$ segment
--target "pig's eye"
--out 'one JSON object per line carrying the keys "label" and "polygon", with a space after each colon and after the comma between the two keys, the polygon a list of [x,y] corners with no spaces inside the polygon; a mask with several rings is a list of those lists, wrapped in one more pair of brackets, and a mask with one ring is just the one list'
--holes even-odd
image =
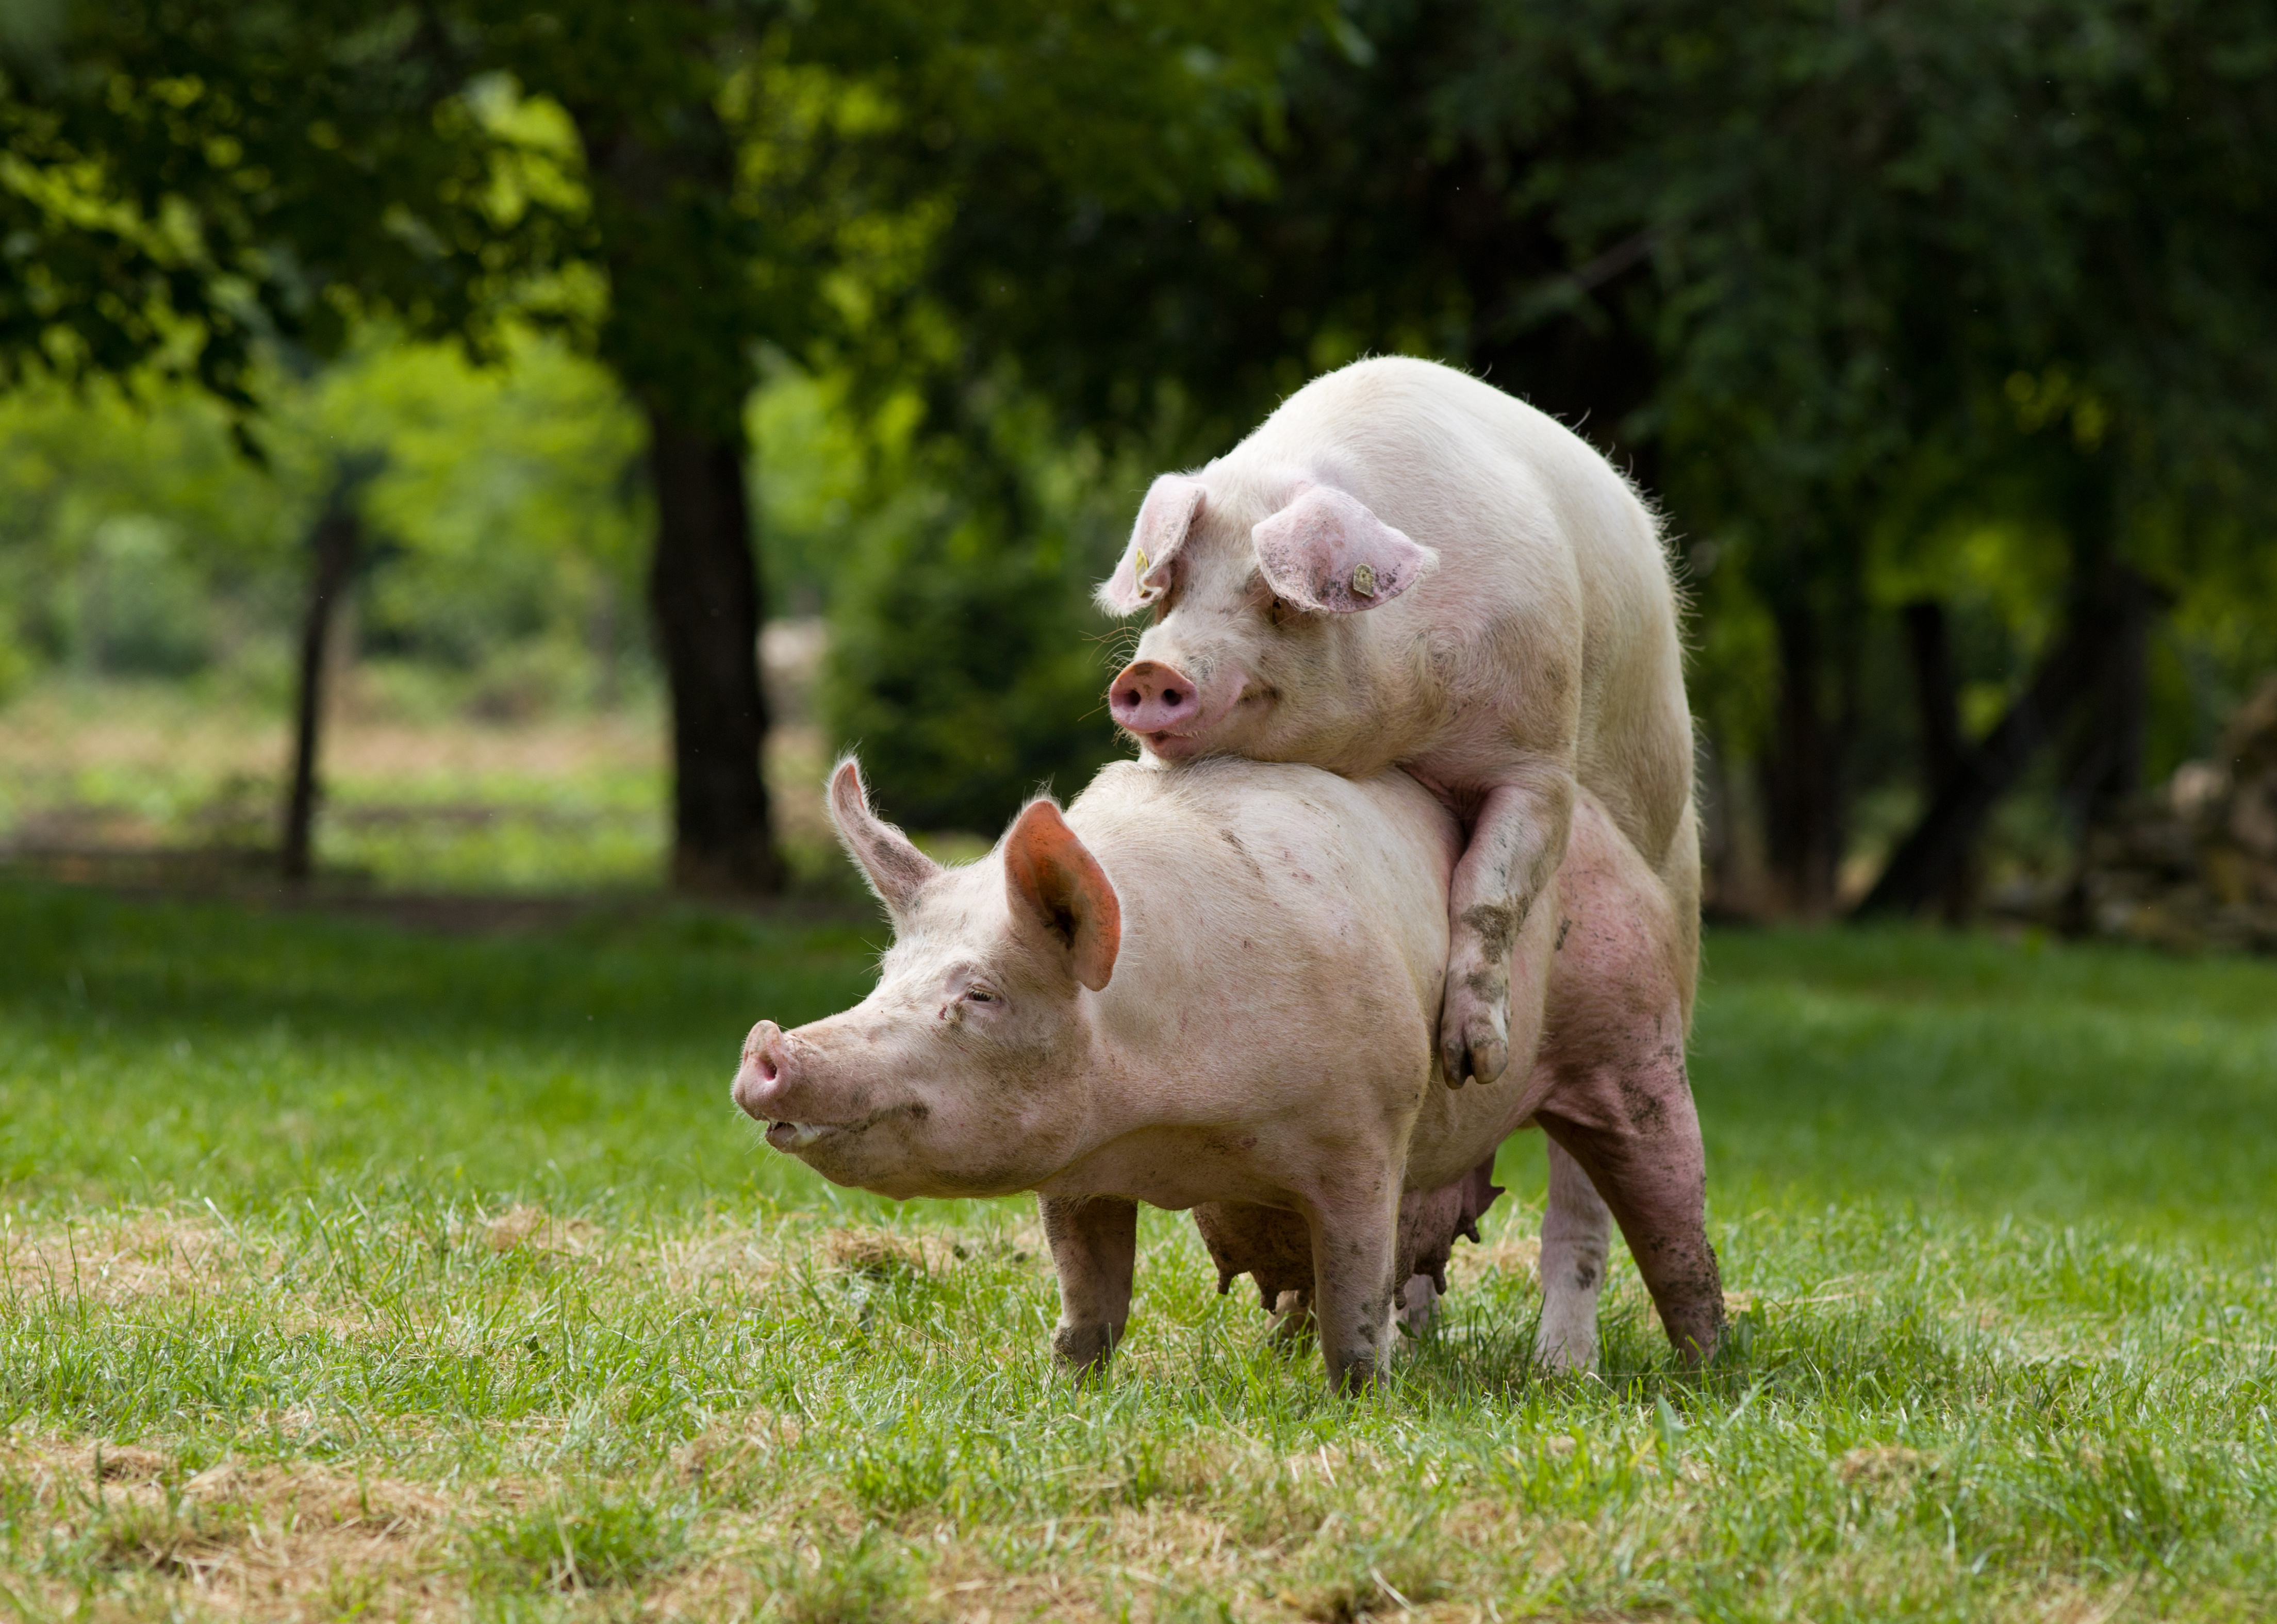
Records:
{"label": "pig's eye", "polygon": [[999,1001],[996,995],[986,988],[976,985],[966,990],[963,995],[965,1001],[977,1004],[992,1004]]}

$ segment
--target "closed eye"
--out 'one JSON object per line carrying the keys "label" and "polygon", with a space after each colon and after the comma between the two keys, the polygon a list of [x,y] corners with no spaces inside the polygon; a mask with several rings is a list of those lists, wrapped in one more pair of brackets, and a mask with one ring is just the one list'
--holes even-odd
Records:
{"label": "closed eye", "polygon": [[963,995],[966,1001],[978,1004],[990,1004],[999,1001],[996,995],[987,988],[976,986],[967,989]]}

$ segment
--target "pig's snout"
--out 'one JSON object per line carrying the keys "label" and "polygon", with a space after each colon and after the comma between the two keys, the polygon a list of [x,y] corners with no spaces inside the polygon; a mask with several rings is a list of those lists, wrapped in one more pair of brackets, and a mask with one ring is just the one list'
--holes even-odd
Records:
{"label": "pig's snout", "polygon": [[1198,686],[1176,667],[1161,661],[1144,659],[1131,664],[1114,679],[1109,691],[1109,712],[1116,724],[1132,733],[1145,734],[1173,730],[1192,724],[1199,712]]}
{"label": "pig's snout", "polygon": [[744,1045],[741,1064],[732,1088],[732,1096],[737,1106],[752,1118],[767,1121],[774,1115],[770,1107],[783,1091],[787,1055],[780,1028],[771,1021],[762,1021],[754,1027]]}

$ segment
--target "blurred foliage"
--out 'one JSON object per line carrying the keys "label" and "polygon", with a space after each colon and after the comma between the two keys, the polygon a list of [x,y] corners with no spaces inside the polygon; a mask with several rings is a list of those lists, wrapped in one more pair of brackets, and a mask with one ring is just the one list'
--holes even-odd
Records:
{"label": "blurred foliage", "polygon": [[[592,364],[528,334],[507,336],[502,365],[481,369],[453,349],[403,342],[377,329],[338,364],[308,376],[265,373],[267,466],[249,464],[233,446],[226,411],[202,393],[143,383],[139,400],[110,385],[40,385],[0,397],[1,644],[84,673],[186,677],[213,670],[281,693],[286,644],[302,591],[304,536],[339,461],[354,452],[377,453],[381,468],[361,498],[377,543],[361,608],[364,647],[469,672],[495,664],[533,639],[587,647],[611,670],[642,646],[635,581],[645,490],[632,474],[638,433],[619,393]],[[578,699],[575,674],[530,696],[537,704]]]}
{"label": "blurred foliage", "polygon": [[[1888,843],[1922,799],[1898,608],[1933,600],[1949,618],[1964,728],[1989,728],[2113,560],[2138,567],[2171,596],[2148,664],[2151,770],[2202,750],[2252,672],[2277,664],[2277,559],[2267,481],[2277,392],[2277,17],[2247,0],[1924,0],[1862,8],[1797,0],[1737,13],[1695,0],[1351,0],[1347,4],[732,4],[379,6],[109,0],[23,14],[0,37],[0,695],[44,665],[166,675],[280,669],[301,535],[339,457],[384,456],[363,505],[381,541],[362,599],[366,647],[462,677],[499,715],[652,682],[642,572],[657,517],[641,452],[659,425],[693,425],[750,460],[768,613],[829,618],[824,725],[865,752],[884,806],[915,826],[991,829],[1042,779],[1070,790],[1116,746],[1098,707],[1110,635],[1084,600],[1152,471],[1221,452],[1306,376],[1372,350],[1430,354],[1470,367],[1580,427],[1665,506],[1691,600],[1694,702],[1733,770],[1793,756],[1818,729],[1856,841]],[[257,401],[265,474],[230,450]],[[2059,843],[2045,808],[2011,820],[2023,842]]]}

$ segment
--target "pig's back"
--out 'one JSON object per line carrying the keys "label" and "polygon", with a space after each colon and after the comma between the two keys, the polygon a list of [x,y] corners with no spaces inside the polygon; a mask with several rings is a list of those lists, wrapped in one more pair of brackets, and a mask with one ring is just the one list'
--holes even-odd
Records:
{"label": "pig's back", "polygon": [[1278,1035],[1251,1031],[1250,1044],[1282,1043],[1293,1053],[1319,1041],[1341,1042],[1329,1028],[1348,1026],[1393,1049],[1409,1048],[1427,1072],[1448,943],[1444,898],[1461,837],[1450,814],[1403,772],[1354,782],[1311,766],[1219,757],[1172,767],[1123,762],[1106,768],[1068,809],[1068,819],[1116,883],[1123,911],[1123,951],[1105,997],[1142,1006],[1152,1019],[1169,998],[1210,1018],[1283,1026]]}
{"label": "pig's back", "polygon": [[1521,644],[1537,657],[1562,649],[1578,661],[1580,675],[1574,771],[1664,879],[1697,858],[1689,839],[1693,747],[1673,584],[1656,524],[1633,489],[1596,451],[1553,419],[1494,387],[1443,365],[1405,358],[1376,358],[1326,375],[1296,393],[1225,460],[1273,467],[1322,459],[1383,520],[1441,553],[1440,570],[1383,614],[1405,613],[1466,629],[1484,608],[1532,618]]}

